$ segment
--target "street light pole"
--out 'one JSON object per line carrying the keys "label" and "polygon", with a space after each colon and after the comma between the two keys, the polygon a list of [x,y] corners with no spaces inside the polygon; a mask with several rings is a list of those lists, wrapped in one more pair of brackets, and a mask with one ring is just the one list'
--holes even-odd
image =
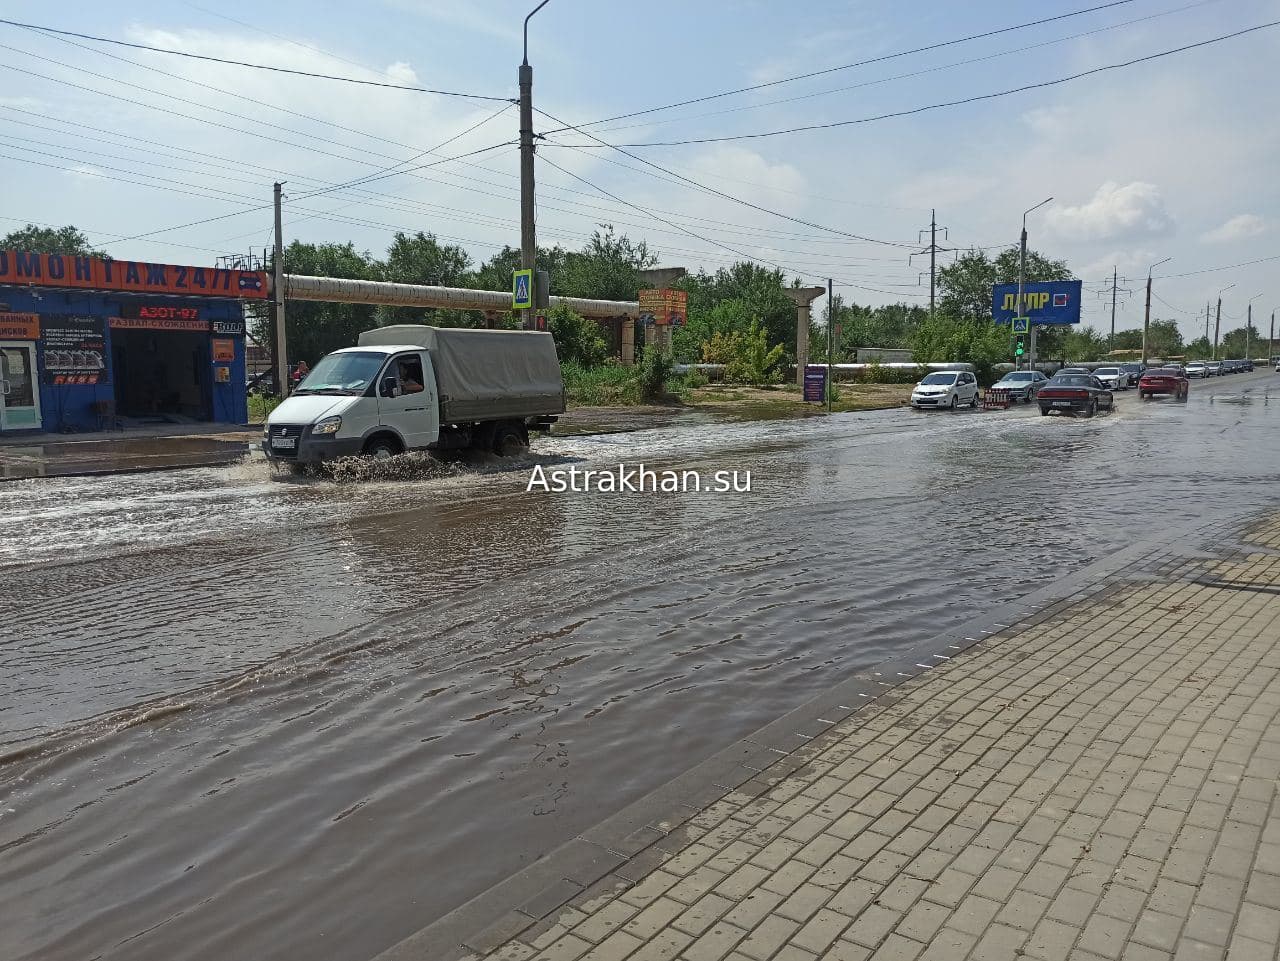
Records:
{"label": "street light pole", "polygon": [[1222,299],[1222,294],[1236,286],[1234,283],[1221,289],[1218,295],[1214,329],[1214,336],[1211,359],[1217,361],[1217,351],[1219,342]]}
{"label": "street light pole", "polygon": [[1246,334],[1246,346],[1244,360],[1250,360],[1252,318],[1252,302],[1264,295],[1260,293],[1249,299],[1247,303]]}
{"label": "street light pole", "polygon": [[[521,269],[536,269],[535,183],[532,91],[532,69],[528,61],[528,21],[550,0],[543,0],[525,17],[523,59],[518,71],[520,100],[519,110],[520,158],[521,257]],[[533,309],[522,310],[523,316],[522,326],[526,329],[532,329]]]}
{"label": "street light pole", "polygon": [[1149,267],[1146,289],[1146,300],[1142,341],[1142,352],[1141,363],[1145,368],[1148,358],[1148,334],[1151,308],[1152,286],[1152,273],[1155,268],[1170,261],[1173,257],[1169,257]]}
{"label": "street light pole", "polygon": [[[1020,237],[1020,249],[1017,294],[1015,304],[1015,317],[1020,316],[1023,309],[1023,301],[1027,244],[1027,236],[1026,221],[1028,214],[1052,201],[1054,197],[1050,197],[1025,211],[1022,217],[1022,225]],[[1035,359],[1035,329],[1029,325],[1030,331],[1031,348],[1028,357],[1028,369],[1034,369]],[[1015,369],[1020,368],[1020,364],[1015,363]]]}

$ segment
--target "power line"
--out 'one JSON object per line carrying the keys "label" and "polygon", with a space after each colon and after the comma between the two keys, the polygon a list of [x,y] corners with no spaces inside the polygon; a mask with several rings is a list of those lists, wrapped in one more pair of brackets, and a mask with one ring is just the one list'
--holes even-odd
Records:
{"label": "power line", "polygon": [[[701,235],[655,215],[636,204],[631,203],[544,157],[544,162],[565,174],[598,191],[605,196],[648,215],[696,239],[728,251],[738,256],[773,268],[784,272],[795,271],[794,267],[765,260]],[[840,285],[897,296],[902,296],[897,293],[842,281]],[[804,271],[802,275],[813,278],[817,276]]]}
{"label": "power line", "polygon": [[[567,125],[569,129],[577,130],[602,146],[612,149],[701,191],[761,212],[802,225],[859,241],[899,248],[912,248],[912,244],[877,239],[841,230],[776,211],[708,186],[628,151],[619,146],[602,140],[589,131],[583,130],[573,125]],[[557,123],[566,124],[566,122],[536,107],[538,113]],[[577,145],[553,144],[571,149],[582,150]]]}
{"label": "power line", "polygon": [[647,127],[653,124],[671,124],[761,109],[772,106],[784,105],[864,88],[922,76],[1011,56],[1024,54],[1032,50],[1052,46],[1172,15],[1213,3],[1219,3],[1223,0],[1197,0],[1182,6],[1076,33],[1069,35],[967,59],[835,88],[697,114],[604,128],[598,132],[605,133]]}
{"label": "power line", "polygon": [[[1041,25],[1127,4],[1133,0],[1114,0],[1107,3],[1038,20],[987,31],[864,60],[811,72],[660,106],[618,115],[587,123],[580,126],[593,126],[727,97],[886,61]],[[563,130],[580,128],[567,126]]]}
{"label": "power line", "polygon": [[286,74],[374,87],[477,100],[515,102],[509,97],[491,96],[352,78],[263,64],[257,64],[102,37],[40,25],[0,18],[0,24],[103,43],[134,49],[204,61]]}
{"label": "power line", "polygon": [[[869,123],[1001,98],[1019,93],[1056,86],[1101,73],[1122,69],[1207,46],[1280,25],[1280,21],[1273,21],[1219,36],[1122,62],[1105,65],[1062,77],[962,99],[931,104],[867,117],[744,134],[678,140],[608,145],[617,148],[642,148],[692,145],[769,138],[797,133],[836,128]],[[560,145],[579,147],[584,145]]]}

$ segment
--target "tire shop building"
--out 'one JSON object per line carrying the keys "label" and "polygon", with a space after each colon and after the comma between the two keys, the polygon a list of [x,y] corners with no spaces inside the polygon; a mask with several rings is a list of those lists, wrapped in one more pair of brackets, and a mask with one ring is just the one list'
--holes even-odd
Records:
{"label": "tire shop building", "polygon": [[267,274],[258,271],[182,266],[77,256],[46,255],[0,250],[0,432],[37,431],[87,431],[153,423],[217,422],[235,424],[247,423],[244,301],[268,299]]}

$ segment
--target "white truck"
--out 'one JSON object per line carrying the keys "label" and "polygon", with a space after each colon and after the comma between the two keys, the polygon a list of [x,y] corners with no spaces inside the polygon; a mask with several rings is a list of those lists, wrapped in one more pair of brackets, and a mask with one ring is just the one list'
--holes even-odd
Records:
{"label": "white truck", "polygon": [[325,354],[291,394],[267,417],[262,448],[270,460],[295,465],[313,464],[338,457],[363,454],[382,459],[412,450],[478,449],[508,456],[526,448],[531,431],[547,431],[565,409],[565,393],[553,337],[545,332],[447,328],[398,324],[362,332],[357,346]]}

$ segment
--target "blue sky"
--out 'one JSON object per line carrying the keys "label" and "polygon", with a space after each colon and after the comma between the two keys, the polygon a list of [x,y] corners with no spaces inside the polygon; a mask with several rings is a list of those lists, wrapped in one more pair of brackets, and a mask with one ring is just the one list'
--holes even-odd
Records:
{"label": "blue sky", "polygon": [[[869,303],[924,299],[921,257],[908,264],[909,249],[935,206],[952,247],[1015,242],[1022,211],[1050,195],[1056,201],[1030,218],[1031,245],[1069,263],[1094,291],[1115,264],[1134,293],[1121,297],[1117,328],[1140,326],[1146,268],[1161,258],[1153,314],[1203,333],[1203,305],[1224,287],[1224,329],[1240,325],[1249,297],[1263,333],[1280,302],[1279,259],[1223,270],[1210,269],[1280,255],[1280,191],[1274,171],[1280,140],[1279,27],[1194,51],[1058,86],[918,115],[777,137],[695,145],[628,148],[641,157],[764,210],[698,190],[603,148],[570,131],[549,135],[539,153],[539,238],[576,248],[602,222],[652,245],[666,264],[713,269],[747,254],[815,282],[832,275],[845,298]],[[197,263],[269,243],[271,183],[287,181],[286,236],[311,241],[347,240],[381,254],[395,229],[425,230],[464,245],[477,261],[518,240],[517,157],[512,145],[347,191],[304,194],[383,171],[478,125],[418,164],[515,140],[516,115],[501,104],[286,76],[3,28],[0,112],[1,230],[26,222],[75,223],[115,256]],[[878,57],[1089,7],[1099,0],[899,4],[895,2],[652,2],[645,5],[553,0],[533,20],[529,42],[537,106],[576,124]],[[1280,19],[1280,0],[1132,0],[1094,13],[591,128],[614,145],[706,138],[855,119],[1032,84]],[[525,3],[370,0],[364,4],[144,2],[128,5],[7,6],[5,16],[74,31],[290,68],[501,97],[514,96]],[[1087,294],[1087,321],[1109,327],[1110,299]]]}

